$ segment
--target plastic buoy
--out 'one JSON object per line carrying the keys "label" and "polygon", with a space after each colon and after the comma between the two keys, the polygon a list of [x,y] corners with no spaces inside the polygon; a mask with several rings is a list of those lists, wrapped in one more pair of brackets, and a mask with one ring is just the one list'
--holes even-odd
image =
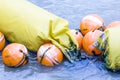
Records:
{"label": "plastic buoy", "polygon": [[71,31],[76,39],[79,45],[80,49],[84,48],[82,46],[82,44],[83,36],[81,32],[78,31],[73,29],[72,31],[71,29]]}
{"label": "plastic buoy", "polygon": [[92,31],[97,29],[102,30],[104,26],[104,20],[102,19],[103,18],[96,14],[91,14],[86,16],[85,16],[80,23],[80,29],[83,35],[85,35],[87,32]]}
{"label": "plastic buoy", "polygon": [[120,21],[114,21],[109,24],[108,25],[106,28],[107,30],[107,28],[120,27]]}
{"label": "plastic buoy", "polygon": [[45,43],[47,44],[43,44],[39,49],[37,53],[37,56],[38,62],[45,66],[52,66],[57,65],[63,61],[63,52],[62,54],[61,50],[51,43]]}
{"label": "plastic buoy", "polygon": [[27,58],[28,52],[25,46],[21,44],[16,43],[12,43],[8,45],[4,48],[4,49],[2,53],[2,59],[4,64],[10,67],[17,67],[22,66],[26,64],[27,64],[28,60],[28,56]]}
{"label": "plastic buoy", "polygon": [[0,51],[3,50],[3,49],[5,45],[5,38],[3,34],[3,33],[0,32]]}
{"label": "plastic buoy", "polygon": [[93,44],[98,38],[102,33],[102,31],[96,30],[95,31],[91,31],[86,34],[83,39],[83,48],[86,53],[90,55],[100,55],[101,53],[101,51],[97,49],[97,48],[93,46]]}

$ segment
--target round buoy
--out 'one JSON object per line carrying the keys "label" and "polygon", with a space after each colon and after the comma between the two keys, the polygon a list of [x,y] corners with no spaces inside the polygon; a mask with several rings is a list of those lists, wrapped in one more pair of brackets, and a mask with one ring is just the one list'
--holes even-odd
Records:
{"label": "round buoy", "polygon": [[100,55],[101,53],[101,51],[97,49],[97,48],[93,46],[93,44],[98,38],[102,33],[102,31],[96,30],[95,31],[91,31],[86,34],[83,39],[83,48],[86,53],[90,55]]}
{"label": "round buoy", "polygon": [[81,32],[78,31],[73,29],[74,30],[71,30],[72,33],[76,39],[79,45],[79,48],[82,49],[82,45],[83,35],[82,36]]}
{"label": "round buoy", "polygon": [[108,25],[106,28],[107,30],[107,28],[120,27],[120,21],[114,21],[109,24]]}
{"label": "round buoy", "polygon": [[4,35],[0,32],[0,51],[3,50],[3,49],[5,45],[5,39]]}
{"label": "round buoy", "polygon": [[2,53],[2,59],[4,64],[10,67],[17,67],[22,66],[26,64],[27,64],[28,60],[28,56],[27,58],[28,52],[25,46],[21,44],[16,43],[12,43],[8,45],[4,48],[4,49]]}
{"label": "round buoy", "polygon": [[87,32],[92,31],[97,29],[102,30],[104,26],[104,20],[102,19],[103,18],[96,14],[91,14],[86,16],[85,16],[80,23],[80,29],[83,35],[85,35]]}
{"label": "round buoy", "polygon": [[52,66],[57,65],[63,61],[63,52],[62,54],[61,50],[51,43],[45,43],[47,44],[43,44],[39,49],[37,53],[37,56],[38,62],[45,66]]}

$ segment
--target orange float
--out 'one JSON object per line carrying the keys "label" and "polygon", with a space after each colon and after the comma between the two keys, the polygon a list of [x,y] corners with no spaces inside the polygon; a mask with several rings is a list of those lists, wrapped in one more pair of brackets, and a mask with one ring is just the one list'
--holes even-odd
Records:
{"label": "orange float", "polygon": [[110,23],[106,28],[106,29],[109,28],[115,27],[119,26],[120,28],[120,21],[114,21]]}
{"label": "orange float", "polygon": [[79,45],[80,49],[82,49],[82,45],[83,35],[82,36],[81,32],[78,31],[73,29],[72,31],[71,29],[71,31],[76,39]]}
{"label": "orange float", "polygon": [[85,35],[87,32],[92,31],[97,29],[102,30],[104,26],[104,20],[102,19],[103,18],[96,14],[91,14],[86,16],[85,16],[80,23],[80,29],[83,35]]}
{"label": "orange float", "polygon": [[22,66],[26,64],[27,64],[28,60],[28,56],[27,58],[28,52],[25,46],[21,44],[16,43],[12,43],[8,45],[4,48],[4,49],[2,53],[2,59],[4,64],[10,67],[17,67]]}
{"label": "orange float", "polygon": [[37,56],[38,62],[45,66],[52,66],[57,65],[63,61],[63,55],[59,48],[58,48],[54,45],[51,43],[45,43],[47,44],[43,44],[39,49],[37,53]]}
{"label": "orange float", "polygon": [[0,32],[0,51],[3,50],[3,49],[5,45],[5,39],[4,35]]}
{"label": "orange float", "polygon": [[93,46],[93,44],[102,33],[102,31],[96,30],[95,31],[91,31],[86,34],[83,39],[83,48],[86,53],[90,55],[100,55],[101,53],[101,51],[97,49],[97,48]]}

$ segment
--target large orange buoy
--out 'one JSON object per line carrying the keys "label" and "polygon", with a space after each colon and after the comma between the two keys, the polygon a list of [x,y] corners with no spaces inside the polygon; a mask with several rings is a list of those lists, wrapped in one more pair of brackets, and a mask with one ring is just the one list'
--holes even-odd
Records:
{"label": "large orange buoy", "polygon": [[93,44],[98,38],[102,33],[102,31],[96,30],[95,31],[91,31],[86,34],[83,39],[83,48],[86,53],[90,55],[100,55],[101,53],[101,51],[97,49],[97,48],[93,46]]}
{"label": "large orange buoy", "polygon": [[5,45],[5,39],[4,35],[0,32],[0,51],[3,50],[3,49]]}
{"label": "large orange buoy", "polygon": [[72,31],[71,29],[71,31],[76,39],[79,45],[80,49],[82,49],[82,45],[83,35],[82,36],[81,32],[78,31],[73,29]]}
{"label": "large orange buoy", "polygon": [[41,63],[43,65],[48,66],[52,66],[57,65],[63,61],[63,52],[62,54],[61,50],[51,43],[45,43],[47,44],[43,44],[39,49],[37,53],[37,58],[39,63]]}
{"label": "large orange buoy", "polygon": [[85,16],[80,23],[80,29],[83,35],[85,35],[87,32],[92,31],[98,29],[102,30],[104,26],[104,20],[102,19],[103,18],[96,14],[91,14],[86,16]]}
{"label": "large orange buoy", "polygon": [[2,59],[4,64],[10,67],[17,67],[22,66],[26,64],[27,64],[28,60],[28,56],[27,58],[28,52],[25,46],[21,44],[16,43],[12,43],[8,45],[4,48],[4,49],[2,53]]}
{"label": "large orange buoy", "polygon": [[109,24],[108,25],[106,28],[106,29],[109,28],[118,27],[119,26],[120,28],[120,21],[114,21]]}

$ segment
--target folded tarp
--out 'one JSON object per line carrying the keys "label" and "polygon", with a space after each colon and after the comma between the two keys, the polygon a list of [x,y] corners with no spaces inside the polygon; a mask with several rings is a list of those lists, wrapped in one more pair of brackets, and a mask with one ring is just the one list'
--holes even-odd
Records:
{"label": "folded tarp", "polygon": [[94,46],[95,46],[99,49],[101,50],[103,55],[102,55],[105,61],[105,66],[110,69],[114,71],[116,71],[120,70],[120,27],[113,27],[115,28],[110,28],[105,30],[105,33],[102,34],[94,44]]}
{"label": "folded tarp", "polygon": [[68,27],[68,21],[53,14],[31,3],[26,0],[0,0],[0,30],[10,42],[15,42],[23,44],[30,50],[35,51],[37,51],[40,46],[45,43],[50,42],[54,44],[55,45],[60,48],[65,55],[71,62],[77,59],[78,59],[79,54],[79,50],[77,41],[76,40],[72,34]]}

